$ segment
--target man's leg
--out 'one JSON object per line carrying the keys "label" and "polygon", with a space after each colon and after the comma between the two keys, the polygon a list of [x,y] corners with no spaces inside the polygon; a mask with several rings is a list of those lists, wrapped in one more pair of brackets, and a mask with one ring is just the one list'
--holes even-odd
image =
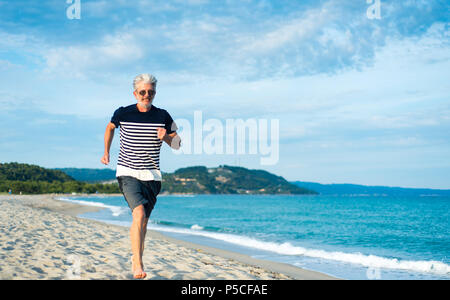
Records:
{"label": "man's leg", "polygon": [[144,247],[144,242],[146,230],[146,223],[145,210],[143,204],[134,209],[132,213],[133,219],[132,224],[130,228],[131,246],[133,255],[132,260],[132,267],[134,278],[141,279],[146,277],[146,274],[143,270],[142,255]]}
{"label": "man's leg", "polygon": [[146,218],[144,219],[143,232],[143,236],[141,244],[141,253],[142,255],[144,251],[145,239],[147,231],[147,226],[149,219],[150,218]]}
{"label": "man's leg", "polygon": [[146,218],[145,217],[144,222],[142,229],[141,248],[141,264],[140,264],[142,269],[144,269],[143,261],[142,259],[144,251],[145,245],[145,239],[147,230],[147,226],[149,219],[150,218]]}

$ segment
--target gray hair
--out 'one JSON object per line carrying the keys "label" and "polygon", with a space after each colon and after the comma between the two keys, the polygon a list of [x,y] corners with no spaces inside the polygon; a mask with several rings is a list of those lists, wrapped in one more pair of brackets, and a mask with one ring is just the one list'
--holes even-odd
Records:
{"label": "gray hair", "polygon": [[138,89],[137,88],[137,85],[142,82],[150,84],[152,84],[154,88],[156,88],[157,80],[153,75],[146,73],[138,75],[134,78],[133,85],[134,90]]}

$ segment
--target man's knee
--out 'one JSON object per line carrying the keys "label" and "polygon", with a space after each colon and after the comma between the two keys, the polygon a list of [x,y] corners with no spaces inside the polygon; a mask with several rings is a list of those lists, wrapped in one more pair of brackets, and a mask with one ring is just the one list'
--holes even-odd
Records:
{"label": "man's knee", "polygon": [[133,219],[141,221],[144,221],[146,216],[145,214],[145,210],[144,205],[140,205],[135,208],[134,208],[132,213]]}

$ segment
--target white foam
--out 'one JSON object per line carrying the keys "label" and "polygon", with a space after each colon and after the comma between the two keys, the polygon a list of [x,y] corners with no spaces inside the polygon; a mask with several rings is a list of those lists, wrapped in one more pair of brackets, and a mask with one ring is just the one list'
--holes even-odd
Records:
{"label": "white foam", "polygon": [[[429,273],[439,275],[450,275],[450,266],[442,262],[436,261],[412,261],[393,259],[372,255],[367,255],[359,253],[354,253],[336,252],[306,248],[292,245],[291,243],[279,243],[262,241],[248,237],[229,234],[211,232],[198,230],[192,230],[180,228],[175,228],[151,224],[150,227],[154,230],[169,232],[202,236],[219,240],[241,246],[272,252],[283,255],[295,255],[355,264],[365,267],[390,269]],[[190,228],[194,227],[199,225],[195,225]]]}
{"label": "white foam", "polygon": [[199,224],[195,224],[191,226],[191,229],[194,230],[203,230],[204,228],[204,227],[197,225]]}
{"label": "white foam", "polygon": [[118,217],[129,210],[125,207],[121,207],[117,206],[107,205],[103,203],[90,201],[77,200],[63,197],[59,197],[61,198],[55,198],[58,200],[75,203],[82,205],[88,206],[92,206],[102,208],[110,209],[114,217]]}

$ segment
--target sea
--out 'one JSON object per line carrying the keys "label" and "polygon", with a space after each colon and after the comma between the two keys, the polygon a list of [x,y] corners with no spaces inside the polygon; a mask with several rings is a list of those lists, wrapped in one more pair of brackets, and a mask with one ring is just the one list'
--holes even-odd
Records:
{"label": "sea", "polygon": [[[397,196],[361,194],[343,195],[159,195],[149,223],[150,229],[178,239],[248,255],[255,258],[284,263],[330,275],[341,279],[364,280],[450,280],[450,195],[419,195]],[[132,222],[131,212],[122,196],[89,196],[85,197],[59,197],[60,200],[101,207],[99,211],[84,214],[80,217],[128,227]]]}

